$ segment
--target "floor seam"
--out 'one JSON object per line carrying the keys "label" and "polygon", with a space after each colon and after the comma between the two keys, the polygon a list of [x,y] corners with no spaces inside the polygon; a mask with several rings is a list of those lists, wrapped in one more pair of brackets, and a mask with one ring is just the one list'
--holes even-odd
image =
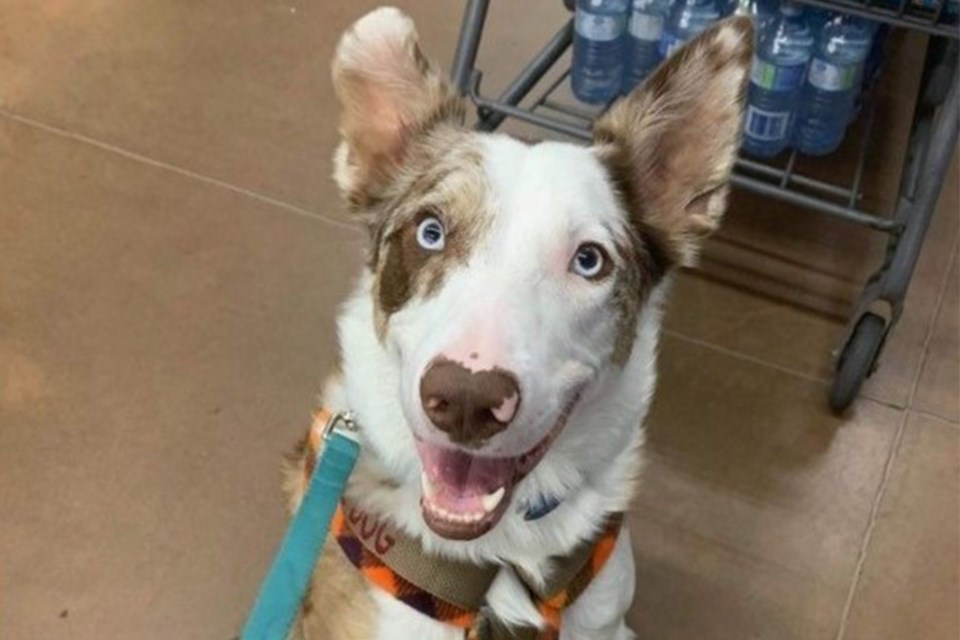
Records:
{"label": "floor seam", "polygon": [[[789,376],[822,386],[829,387],[832,383],[831,379],[804,373],[786,366],[776,364],[746,353],[725,347],[669,329],[661,329],[662,334],[666,335],[678,340],[720,353],[732,358],[774,370]],[[882,406],[900,411],[907,409],[907,405],[896,401],[886,399],[867,393],[861,393],[860,398],[868,400]],[[935,416],[944,419],[950,419],[940,416]]]}
{"label": "floor seam", "polygon": [[785,366],[776,364],[742,352],[717,345],[704,340],[692,337],[671,329],[662,329],[661,331],[664,335],[720,353],[736,359],[772,369],[785,374],[813,383],[826,386],[830,385],[830,380],[803,373]]}
{"label": "floor seam", "polygon": [[935,411],[910,408],[909,412],[915,415],[935,420],[946,423],[955,428],[960,429],[960,422],[956,418],[937,413]]}
{"label": "floor seam", "polygon": [[0,115],[23,125],[41,130],[59,137],[68,139],[119,155],[125,158],[229,191],[284,210],[297,215],[357,233],[363,232],[358,225],[338,220],[258,192],[160,160],[78,133],[52,125],[0,108]]}
{"label": "floor seam", "polygon": [[949,276],[958,253],[958,245],[955,245],[947,262],[948,266],[945,277],[939,289],[931,321],[926,330],[921,350],[921,358],[910,386],[906,408],[902,414],[890,453],[885,464],[881,480],[871,508],[870,518],[862,540],[851,582],[843,608],[835,640],[844,640],[846,633],[854,601],[860,585],[864,568],[881,507],[902,442],[905,430],[918,389],[929,346],[935,330],[936,320],[942,308],[950,281]]}

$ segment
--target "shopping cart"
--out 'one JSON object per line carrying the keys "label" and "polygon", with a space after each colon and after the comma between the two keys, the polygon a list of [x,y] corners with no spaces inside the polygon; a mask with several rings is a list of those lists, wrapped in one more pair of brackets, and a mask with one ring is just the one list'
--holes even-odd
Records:
{"label": "shopping cart", "polygon": [[[864,382],[875,370],[886,339],[902,315],[905,297],[957,143],[960,122],[960,97],[958,93],[958,26],[947,24],[947,0],[900,0],[892,6],[888,0],[799,0],[804,4],[863,17],[901,28],[921,31],[930,35],[895,207],[890,216],[862,209],[864,168],[868,155],[874,113],[868,104],[861,117],[864,123],[852,178],[842,185],[798,172],[797,151],[792,151],[784,163],[772,164],[739,157],[732,180],[735,187],[834,217],[887,235],[887,246],[883,261],[864,285],[835,357],[835,370],[829,396],[830,406],[839,413],[850,407]],[[600,112],[559,98],[570,71],[555,72],[573,40],[573,18],[567,21],[496,98],[488,96],[481,91],[482,71],[475,66],[490,0],[468,0],[452,69],[452,83],[477,106],[477,129],[491,132],[509,118],[580,140],[591,140],[591,125]],[[547,76],[550,80],[534,96],[534,91]],[[564,0],[568,9],[573,10],[573,0]]]}

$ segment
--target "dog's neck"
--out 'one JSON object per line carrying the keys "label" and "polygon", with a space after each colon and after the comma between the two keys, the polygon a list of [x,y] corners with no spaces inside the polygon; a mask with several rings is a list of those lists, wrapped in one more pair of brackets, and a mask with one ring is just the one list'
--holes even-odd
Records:
{"label": "dog's neck", "polygon": [[[348,488],[348,497],[367,511],[389,519],[408,534],[420,540],[426,552],[477,562],[508,562],[536,575],[542,575],[548,557],[567,553],[580,542],[595,535],[608,514],[625,511],[633,494],[633,485],[641,464],[642,425],[655,384],[655,354],[666,283],[655,290],[639,320],[633,353],[624,367],[614,366],[594,383],[570,418],[563,433],[533,472],[518,485],[510,508],[492,531],[472,541],[453,541],[438,536],[424,524],[420,507],[420,469],[411,431],[407,428],[400,403],[399,372],[394,355],[376,334],[371,290],[373,280],[369,273],[362,277],[352,297],[345,303],[339,326],[343,360],[342,375],[330,381],[323,400],[333,409],[354,411],[364,436],[363,454]],[[560,504],[546,516],[531,521],[524,518],[528,506],[545,495],[560,499]]]}

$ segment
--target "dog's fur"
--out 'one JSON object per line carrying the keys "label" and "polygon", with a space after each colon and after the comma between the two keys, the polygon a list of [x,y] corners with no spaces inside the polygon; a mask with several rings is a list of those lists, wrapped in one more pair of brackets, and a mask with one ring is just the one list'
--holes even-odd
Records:
{"label": "dog's fur", "polygon": [[[550,571],[549,556],[563,555],[596,533],[608,514],[627,510],[641,462],[642,425],[654,387],[658,332],[671,269],[694,262],[700,240],[716,227],[725,207],[727,184],[737,148],[753,39],[750,20],[733,18],[714,26],[669,59],[645,84],[614,105],[596,125],[592,147],[549,142],[531,145],[509,137],[472,132],[462,126],[465,105],[421,52],[412,21],[396,9],[380,9],[359,20],[342,38],[333,63],[334,83],[343,108],[335,178],[350,208],[368,223],[371,241],[368,265],[339,319],[343,366],[327,385],[322,402],[333,410],[352,410],[362,426],[363,452],[348,489],[350,499],[420,540],[426,553],[504,565],[488,595],[488,605],[504,622],[537,626],[543,622],[509,564],[541,578]],[[445,440],[424,414],[417,388],[424,372],[438,356],[464,360],[468,352],[475,367],[508,370],[517,378],[523,399],[509,427],[485,441],[479,454],[516,455],[539,443],[578,397],[565,426],[536,467],[514,487],[507,511],[491,530],[471,540],[450,540],[428,527],[421,512],[421,465],[416,442]],[[333,543],[325,548],[297,632],[306,640],[462,639],[462,632],[429,619],[367,584]],[[634,574],[631,546],[624,527],[612,558],[580,599],[564,613],[562,638],[621,639],[633,637],[623,620],[633,596]],[[570,271],[571,258],[585,241],[604,247],[609,264],[600,278],[586,279]],[[416,226],[425,214],[439,217],[447,230],[444,251],[429,254],[416,244]],[[553,512],[539,520],[525,521],[522,508],[544,494],[563,500]],[[298,459],[288,476],[292,510],[300,503],[302,461]]]}

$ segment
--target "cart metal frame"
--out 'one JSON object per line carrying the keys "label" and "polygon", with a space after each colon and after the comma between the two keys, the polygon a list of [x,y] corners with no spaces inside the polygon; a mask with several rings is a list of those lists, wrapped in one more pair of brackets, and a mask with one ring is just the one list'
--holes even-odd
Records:
{"label": "cart metal frame", "polygon": [[[931,34],[894,213],[889,217],[861,209],[861,183],[871,137],[874,110],[869,102],[861,118],[865,121],[852,180],[847,184],[835,184],[796,172],[797,151],[793,150],[781,166],[739,157],[731,181],[737,187],[887,234],[887,249],[883,262],[866,283],[847,326],[843,342],[837,352],[835,377],[830,391],[830,406],[839,413],[850,407],[865,379],[875,371],[886,338],[901,317],[905,297],[957,143],[960,126],[960,99],[957,74],[959,29],[941,22],[946,0],[938,0],[934,9],[918,10],[907,0],[900,0],[896,8],[877,5],[884,0],[799,0],[805,4],[866,17],[898,27],[922,31]],[[573,19],[568,20],[523,68],[501,94],[493,99],[481,91],[482,71],[475,66],[490,0],[467,0],[451,74],[453,84],[462,95],[468,96],[477,108],[477,130],[493,131],[508,117],[584,141],[590,141],[592,123],[603,110],[565,104],[554,95],[570,74],[567,68],[531,101],[526,99],[558,63],[573,42]],[[574,3],[566,0],[568,10]]]}

